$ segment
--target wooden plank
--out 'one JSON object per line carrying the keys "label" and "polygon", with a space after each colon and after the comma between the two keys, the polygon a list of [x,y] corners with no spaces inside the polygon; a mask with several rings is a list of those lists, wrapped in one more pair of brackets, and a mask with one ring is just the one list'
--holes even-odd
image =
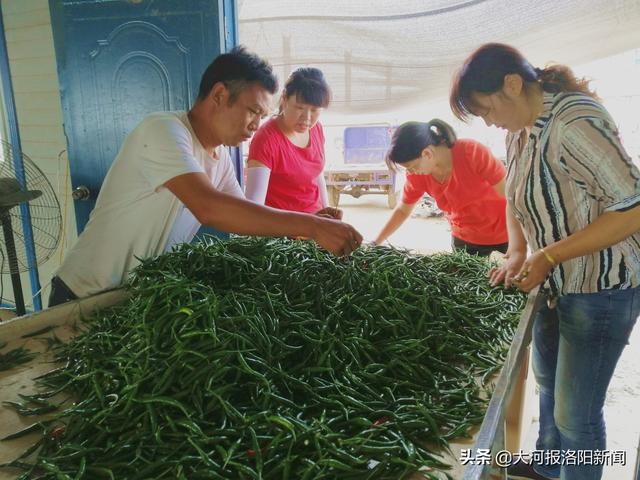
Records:
{"label": "wooden plank", "polygon": [[27,14],[37,10],[41,10],[46,9],[48,12],[48,4],[47,0],[6,0],[2,2],[3,14]]}
{"label": "wooden plank", "polygon": [[26,59],[18,58],[11,59],[10,65],[12,76],[16,76],[34,74],[38,74],[44,72],[50,72],[53,76],[54,74],[57,82],[57,66],[55,57],[42,56],[35,61],[31,58]]}
{"label": "wooden plank", "polygon": [[84,316],[88,315],[98,308],[102,308],[110,306],[120,302],[126,298],[124,290],[119,289],[110,291],[83,299],[69,302],[52,308],[46,309],[36,314],[21,316],[5,322],[0,323],[0,338],[4,341],[12,341],[18,339],[23,335],[31,333],[49,325],[54,326],[71,325],[78,321]]}
{"label": "wooden plank", "polygon": [[55,100],[59,102],[59,89],[56,76],[52,76],[50,72],[44,71],[38,74],[26,75],[12,75],[12,79],[14,86],[14,95],[28,95],[34,92],[43,93],[49,93]]}
{"label": "wooden plank", "polygon": [[57,154],[60,150],[60,147],[64,148],[64,139],[62,127],[61,125],[43,126],[33,126],[20,124],[21,132],[22,147],[24,152],[29,152],[28,148],[31,144],[36,145],[47,144],[49,151],[48,157],[57,158]]}
{"label": "wooden plank", "polygon": [[18,28],[6,29],[5,35],[9,48],[14,43],[28,41],[44,41],[53,43],[52,30],[50,24],[42,24]]}
{"label": "wooden plank", "polygon": [[[19,121],[20,127],[27,126],[44,126],[47,128],[54,128],[63,131],[61,107],[59,103],[52,102],[45,105],[40,105],[30,106],[26,105],[27,101],[21,103],[20,99],[16,99],[16,105],[18,109]],[[21,106],[25,104],[23,109]]]}
{"label": "wooden plank", "polygon": [[[23,153],[32,158],[48,158],[57,163],[57,158],[60,151],[65,149],[64,145],[57,142],[37,142],[30,141],[28,142],[24,142],[22,148]],[[38,168],[42,165],[38,164]]]}
{"label": "wooden plank", "polygon": [[[36,5],[32,8],[29,9],[29,6],[24,6],[24,9],[12,11],[6,9],[3,1],[3,15],[5,27],[8,30],[46,25],[50,25],[51,22],[49,9],[46,2],[42,2],[44,5]],[[25,2],[28,0],[20,0]]]}
{"label": "wooden plank", "polygon": [[47,104],[52,104],[59,100],[57,95],[50,91],[44,92],[31,92],[27,94],[16,95],[16,105],[18,105],[18,98],[20,98],[20,104],[29,107],[33,107],[38,105]]}
{"label": "wooden plank", "polygon": [[[19,336],[10,342],[6,349],[10,349],[22,346],[38,353],[37,357],[29,363],[5,372],[0,372],[0,402],[11,401],[20,402],[19,394],[31,394],[36,393],[37,389],[32,379],[49,371],[59,366],[53,362],[53,357],[51,353],[46,351],[46,343],[41,339],[35,338],[23,339]],[[50,415],[22,417],[10,408],[3,405],[0,408],[0,438],[19,431],[31,425],[36,422],[48,419]],[[24,451],[38,440],[40,434],[36,432],[20,438],[2,442],[0,450],[0,463],[5,463],[15,459]],[[54,334],[63,341],[73,337],[73,332],[70,325],[61,325],[42,337],[50,336]],[[0,469],[0,480],[11,479],[15,478],[21,471],[10,469]],[[0,332],[4,330],[0,323]],[[16,333],[13,325],[12,334]],[[1,339],[5,337],[0,334]],[[59,398],[54,400],[64,400]]]}
{"label": "wooden plank", "polygon": [[[66,341],[74,336],[73,324],[97,309],[117,304],[126,298],[126,292],[120,289],[60,305],[35,314],[22,316],[0,323],[0,339],[8,344],[4,350],[8,350],[22,346],[32,351],[39,352],[38,356],[30,362],[8,371],[0,372],[0,438],[21,430],[38,421],[46,420],[48,416],[30,417],[22,417],[12,409],[2,405],[3,401],[19,401],[18,393],[31,394],[38,391],[32,379],[57,367],[53,360],[52,354],[46,350],[47,343],[41,339],[55,334],[61,340]],[[0,449],[0,464],[14,459],[39,438],[38,432],[17,439],[3,442]],[[10,469],[0,469],[0,480],[9,480],[17,477],[21,471]],[[24,335],[38,331],[47,326],[54,326],[53,330],[39,337],[23,338]]]}
{"label": "wooden plank", "polygon": [[24,59],[38,59],[44,57],[55,57],[55,51],[53,45],[52,38],[40,39],[25,41],[18,41],[6,44],[9,58],[11,60],[19,58]]}

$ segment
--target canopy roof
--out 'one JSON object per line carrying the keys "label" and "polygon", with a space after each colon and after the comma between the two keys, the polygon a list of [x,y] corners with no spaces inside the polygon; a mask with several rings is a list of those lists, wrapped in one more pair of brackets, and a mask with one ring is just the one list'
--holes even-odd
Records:
{"label": "canopy roof", "polygon": [[296,0],[238,0],[240,42],[270,60],[282,82],[297,66],[315,66],[323,70],[333,90],[332,110],[353,113],[390,111],[415,102],[420,103],[447,97],[452,75],[467,55],[483,43],[496,41],[510,44],[520,49],[536,67],[552,62],[576,65],[640,46],[640,1],[633,0],[323,0],[315,2]]}

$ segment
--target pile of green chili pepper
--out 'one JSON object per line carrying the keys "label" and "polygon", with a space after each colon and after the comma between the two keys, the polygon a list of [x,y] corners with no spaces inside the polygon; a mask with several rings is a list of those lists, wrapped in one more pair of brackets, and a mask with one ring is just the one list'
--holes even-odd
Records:
{"label": "pile of green chili pepper", "polygon": [[[36,354],[24,347],[18,347],[3,353],[0,352],[0,371],[4,371],[9,370],[21,364],[27,363],[33,359]],[[6,347],[7,343],[5,342],[0,342],[0,350]]]}
{"label": "pile of green chili pepper", "polygon": [[129,300],[86,321],[86,330],[69,343],[53,345],[57,359],[66,364],[37,380],[46,390],[15,405],[24,411],[46,407],[48,399],[63,392],[78,400],[73,404],[63,404],[54,419],[33,426],[44,433],[41,441],[10,465],[25,469],[21,478],[64,479],[399,479],[419,470],[427,478],[447,478],[447,466],[437,454],[482,420],[487,398],[485,378],[501,366],[524,302],[523,294],[489,287],[486,276],[489,265],[485,260],[462,253],[420,256],[385,247],[361,248],[347,258],[335,258],[307,241],[239,238],[180,246],[172,252],[143,262],[129,280]]}

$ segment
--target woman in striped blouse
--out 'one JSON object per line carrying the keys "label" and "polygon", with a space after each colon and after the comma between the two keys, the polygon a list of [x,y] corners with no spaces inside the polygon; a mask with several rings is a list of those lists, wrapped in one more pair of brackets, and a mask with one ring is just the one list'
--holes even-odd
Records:
{"label": "woman in striped blouse", "polygon": [[615,123],[583,79],[577,79],[567,66],[555,65],[542,69],[535,68],[514,48],[501,44],[486,44],[471,54],[455,77],[450,98],[451,107],[458,118],[481,117],[486,123],[507,130],[507,174],[506,187],[509,246],[506,265],[491,272],[491,283],[514,284],[526,292],[539,285],[548,292],[551,301],[536,314],[533,330],[533,366],[540,389],[540,428],[536,449],[563,452],[563,462],[538,463],[519,478],[600,479],[603,463],[580,461],[580,451],[605,450],[606,440],[602,409],[608,384],[640,311],[640,172],[622,146]]}

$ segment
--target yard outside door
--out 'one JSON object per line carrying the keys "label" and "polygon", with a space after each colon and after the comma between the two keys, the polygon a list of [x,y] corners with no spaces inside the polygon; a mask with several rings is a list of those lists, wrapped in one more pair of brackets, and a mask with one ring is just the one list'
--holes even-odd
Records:
{"label": "yard outside door", "polygon": [[56,53],[72,187],[76,196],[85,198],[74,200],[78,232],[82,231],[93,208],[103,180],[125,137],[146,114],[156,111],[188,110],[196,98],[201,74],[216,55],[235,45],[235,2],[231,0],[118,0],[106,2],[102,0],[49,0]]}

